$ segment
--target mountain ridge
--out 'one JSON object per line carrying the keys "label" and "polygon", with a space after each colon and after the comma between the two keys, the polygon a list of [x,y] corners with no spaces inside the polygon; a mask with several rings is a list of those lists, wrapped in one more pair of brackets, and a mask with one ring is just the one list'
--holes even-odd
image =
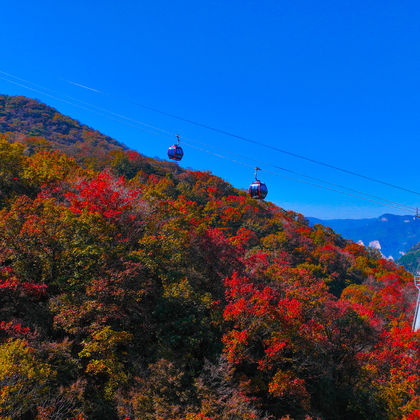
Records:
{"label": "mountain ridge", "polygon": [[54,108],[45,104],[38,100],[20,96],[0,95],[0,133],[9,134],[9,141],[25,141],[25,138],[42,138],[53,143],[56,148],[70,154],[75,155],[80,148],[89,144],[92,148],[100,151],[104,151],[127,149],[124,145],[108,136],[104,135],[98,131],[91,128],[70,117],[63,115]]}

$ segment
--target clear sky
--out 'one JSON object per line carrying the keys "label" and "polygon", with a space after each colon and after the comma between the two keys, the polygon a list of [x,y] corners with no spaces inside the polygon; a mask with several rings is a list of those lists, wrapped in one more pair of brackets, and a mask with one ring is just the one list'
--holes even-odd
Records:
{"label": "clear sky", "polygon": [[[149,156],[164,158],[172,139],[140,128],[75,105],[75,100],[59,101],[69,96],[191,139],[191,144],[252,166],[255,159],[263,170],[260,177],[269,187],[268,199],[285,208],[301,212],[306,215],[327,218],[357,218],[378,216],[383,213],[406,214],[411,212],[382,206],[280,177],[270,172],[282,173],[268,164],[283,167],[412,206],[420,206],[420,196],[386,187],[188,124],[141,108],[124,98],[223,129],[267,144],[415,190],[420,190],[418,167],[420,144],[420,3],[416,1],[357,0],[347,1],[215,0],[147,1],[109,0],[37,1],[2,2],[0,31],[1,47],[0,70],[52,89],[51,96],[0,80],[0,93],[35,97],[90,126]],[[182,166],[211,171],[239,188],[247,188],[253,177],[252,168],[185,145]],[[70,80],[108,93],[103,95],[68,84],[64,80]]]}

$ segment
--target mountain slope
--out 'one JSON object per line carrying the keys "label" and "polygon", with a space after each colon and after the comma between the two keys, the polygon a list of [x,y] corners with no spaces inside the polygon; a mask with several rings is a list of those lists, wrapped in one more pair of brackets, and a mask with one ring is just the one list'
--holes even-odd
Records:
{"label": "mountain slope", "polygon": [[251,198],[208,172],[181,170],[175,165],[150,159],[128,150],[112,150],[93,157],[79,153],[77,160],[35,142],[29,154],[26,145],[0,138],[0,415],[5,418],[46,419],[243,419],[302,418],[349,419],[414,419],[419,412],[417,359],[413,356],[419,351],[418,337],[410,329],[415,293],[411,275],[390,261],[382,260],[378,253],[347,240],[320,225],[310,228],[303,216]]}
{"label": "mountain slope", "polygon": [[39,138],[43,138],[53,143],[55,148],[59,149],[68,153],[77,150],[83,145],[88,145],[95,146],[102,151],[119,150],[125,147],[108,136],[102,134],[75,120],[60,113],[56,110],[36,100],[25,97],[20,97],[4,95],[0,95],[0,133],[8,133],[11,140],[17,140],[21,141],[26,137]]}
{"label": "mountain slope", "polygon": [[397,261],[397,263],[402,265],[410,272],[414,274],[420,274],[420,241],[419,243],[415,245],[404,255]]}
{"label": "mountain slope", "polygon": [[309,225],[321,224],[331,228],[345,237],[357,242],[361,240],[366,247],[371,244],[379,249],[385,257],[392,257],[395,261],[399,258],[413,246],[420,241],[420,219],[413,216],[400,216],[389,214],[385,214],[377,218],[365,219],[342,219],[324,220],[308,217]]}
{"label": "mountain slope", "polygon": [[0,133],[7,141],[22,143],[25,147],[25,154],[31,154],[38,150],[60,150],[71,156],[84,165],[98,169],[106,167],[112,160],[114,168],[122,175],[132,177],[141,169],[146,173],[164,174],[168,172],[180,172],[179,166],[171,162],[166,162],[152,159],[132,151],[130,160],[128,156],[127,149],[123,144],[69,117],[62,114],[55,109],[37,100],[25,97],[17,96],[0,95]]}

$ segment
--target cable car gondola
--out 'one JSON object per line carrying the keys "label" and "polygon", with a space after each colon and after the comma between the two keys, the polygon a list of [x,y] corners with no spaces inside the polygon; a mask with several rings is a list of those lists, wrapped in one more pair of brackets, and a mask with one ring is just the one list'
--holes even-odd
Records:
{"label": "cable car gondola", "polygon": [[249,194],[251,198],[258,199],[263,199],[267,196],[268,190],[266,185],[257,179],[257,171],[262,169],[256,167],[255,170],[255,181],[250,185],[249,190]]}
{"label": "cable car gondola", "polygon": [[183,151],[180,145],[179,144],[180,138],[179,140],[179,135],[176,135],[178,141],[177,144],[175,144],[169,147],[168,152],[168,158],[172,160],[179,161],[182,159],[183,155]]}

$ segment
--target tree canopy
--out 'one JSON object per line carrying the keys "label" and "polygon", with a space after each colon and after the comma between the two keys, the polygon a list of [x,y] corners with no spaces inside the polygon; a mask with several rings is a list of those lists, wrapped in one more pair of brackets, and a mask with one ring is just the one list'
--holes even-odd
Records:
{"label": "tree canopy", "polygon": [[416,419],[420,416],[418,357],[420,336],[411,332],[410,325],[416,296],[411,275],[392,262],[382,259],[377,252],[349,241],[320,225],[310,228],[304,216],[251,198],[209,172],[183,170],[171,163],[162,163],[122,148],[84,155],[81,148],[67,156],[52,141],[22,134],[18,143],[16,133],[9,132],[0,136],[0,411],[2,418],[75,419],[337,419]]}

